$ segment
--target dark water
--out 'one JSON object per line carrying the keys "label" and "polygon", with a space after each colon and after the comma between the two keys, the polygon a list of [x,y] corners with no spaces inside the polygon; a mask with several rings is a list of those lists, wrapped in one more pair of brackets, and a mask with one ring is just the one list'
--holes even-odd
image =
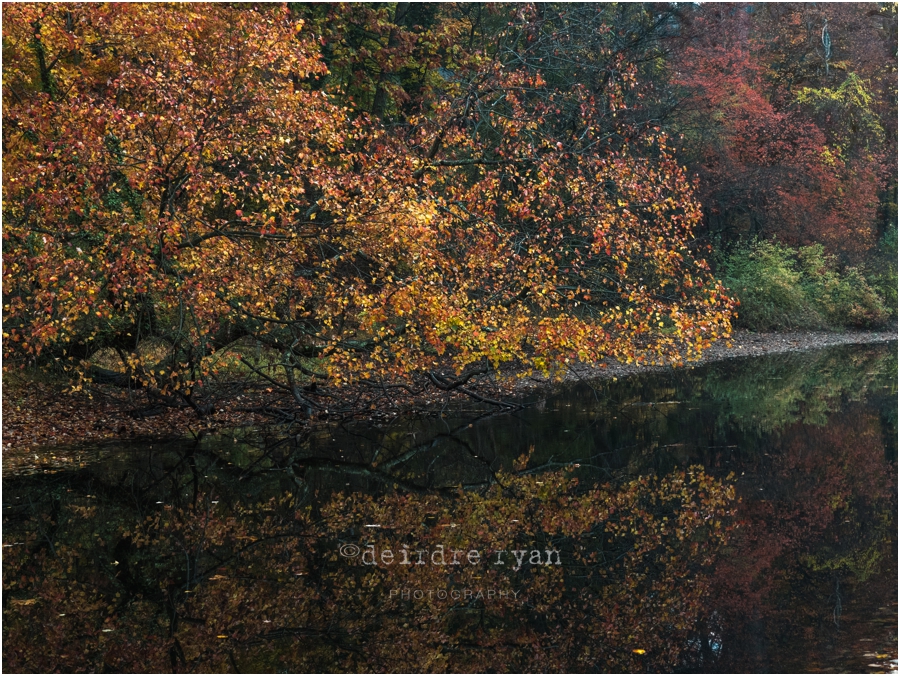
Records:
{"label": "dark water", "polygon": [[384,425],[345,425],[307,433],[289,429],[239,430],[196,441],[42,450],[32,467],[3,465],[3,655],[5,671],[556,672],[876,672],[897,670],[897,345],[892,343],[725,362],[704,367],[562,388],[513,413],[446,411]]}

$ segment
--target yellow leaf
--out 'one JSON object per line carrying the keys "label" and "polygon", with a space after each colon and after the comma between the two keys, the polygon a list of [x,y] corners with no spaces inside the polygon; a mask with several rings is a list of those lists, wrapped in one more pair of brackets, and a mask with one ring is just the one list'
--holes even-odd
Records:
{"label": "yellow leaf", "polygon": [[13,605],[26,606],[34,605],[38,600],[35,598],[28,599],[13,599],[11,602]]}

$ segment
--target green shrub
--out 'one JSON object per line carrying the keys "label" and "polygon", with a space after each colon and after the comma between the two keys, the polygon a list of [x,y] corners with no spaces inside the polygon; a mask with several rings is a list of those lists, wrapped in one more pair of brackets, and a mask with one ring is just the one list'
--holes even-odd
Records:
{"label": "green shrub", "polygon": [[878,274],[868,271],[866,275],[856,267],[841,268],[835,256],[825,254],[823,245],[817,244],[795,250],[771,241],[758,241],[732,251],[722,262],[723,281],[740,302],[736,325],[756,330],[838,327],[868,328],[882,324],[896,314],[896,267],[894,263],[892,278],[890,266],[880,265]]}
{"label": "green shrub", "polygon": [[882,300],[889,317],[896,318],[898,311],[898,281],[897,258],[898,251],[897,242],[897,227],[893,226],[886,231],[880,243],[878,256],[866,266],[866,277],[873,289]]}
{"label": "green shrub", "polygon": [[739,248],[726,257],[722,266],[723,282],[740,301],[736,325],[757,330],[768,330],[788,328],[817,328],[824,325],[824,320],[809,302],[801,284],[801,274],[796,268],[793,256],[793,251],[774,242],[758,241],[744,248]]}
{"label": "green shrub", "polygon": [[870,327],[886,321],[888,314],[882,300],[857,268],[849,267],[839,271],[836,257],[825,254],[824,248],[820,243],[800,249],[797,256],[801,273],[801,283],[806,296],[830,326]]}

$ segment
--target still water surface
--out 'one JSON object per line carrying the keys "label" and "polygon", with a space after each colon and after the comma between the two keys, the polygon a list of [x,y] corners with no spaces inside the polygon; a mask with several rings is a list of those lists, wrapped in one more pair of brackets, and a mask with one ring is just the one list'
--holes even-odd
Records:
{"label": "still water surface", "polygon": [[198,440],[42,450],[40,466],[3,466],[4,667],[6,671],[555,672],[874,672],[894,670],[897,660],[897,344],[890,343],[732,361],[599,383],[581,383],[532,397],[525,409],[500,415],[487,410],[449,411],[384,425],[354,424],[319,429],[313,436],[295,430],[238,430]]}

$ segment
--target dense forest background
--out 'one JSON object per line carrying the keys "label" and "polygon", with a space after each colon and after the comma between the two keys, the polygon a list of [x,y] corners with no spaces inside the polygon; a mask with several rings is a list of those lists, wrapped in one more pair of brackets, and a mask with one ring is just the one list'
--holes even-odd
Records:
{"label": "dense forest background", "polygon": [[897,317],[897,7],[894,3],[586,4],[393,3],[253,5],[23,4],[3,9],[3,304],[5,356],[20,363],[67,364],[88,380],[141,386],[203,410],[196,396],[211,373],[237,364],[308,406],[315,382],[401,384],[413,379],[447,391],[506,364],[547,373],[577,360],[676,363],[692,358],[736,325],[757,329],[878,326]]}

